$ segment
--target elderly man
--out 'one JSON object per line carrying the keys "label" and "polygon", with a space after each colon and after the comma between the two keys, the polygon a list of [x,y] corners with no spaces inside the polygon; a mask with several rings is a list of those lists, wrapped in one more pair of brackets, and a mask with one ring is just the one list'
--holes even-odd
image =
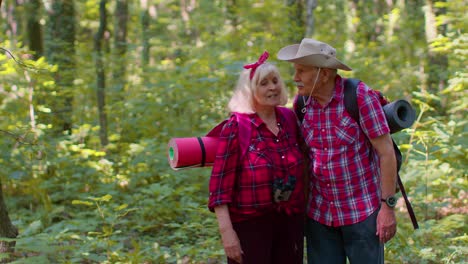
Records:
{"label": "elderly man", "polygon": [[346,263],[347,257],[351,263],[384,263],[384,243],[390,240],[396,233],[396,221],[393,209],[395,205],[396,162],[389,128],[377,93],[369,88],[365,83],[360,82],[357,88],[357,97],[360,119],[358,124],[347,112],[344,105],[344,79],[337,73],[338,69],[352,71],[349,67],[336,58],[336,49],[325,43],[312,39],[304,38],[301,43],[282,48],[277,55],[278,59],[293,63],[295,71],[294,78],[299,95],[309,96],[304,101],[304,119],[301,125],[301,131],[308,147],[308,153],[311,160],[306,232],[308,263]]}

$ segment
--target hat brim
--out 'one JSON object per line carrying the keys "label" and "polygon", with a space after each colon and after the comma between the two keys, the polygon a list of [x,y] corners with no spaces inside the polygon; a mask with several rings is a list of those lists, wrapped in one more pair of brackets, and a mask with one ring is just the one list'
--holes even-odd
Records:
{"label": "hat brim", "polygon": [[321,54],[316,54],[304,56],[296,57],[299,49],[300,44],[293,44],[295,45],[290,45],[283,48],[278,52],[277,57],[279,60],[288,61],[294,63],[305,65],[313,66],[322,68],[326,68],[339,69],[347,71],[352,71],[352,69],[334,57],[328,56]]}

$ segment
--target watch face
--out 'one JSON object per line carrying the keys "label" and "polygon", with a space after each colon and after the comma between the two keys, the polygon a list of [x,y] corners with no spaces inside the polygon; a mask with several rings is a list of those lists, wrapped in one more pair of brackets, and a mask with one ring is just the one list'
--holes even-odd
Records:
{"label": "watch face", "polygon": [[387,198],[386,202],[388,206],[393,207],[396,205],[397,201],[396,197],[395,196],[391,196]]}

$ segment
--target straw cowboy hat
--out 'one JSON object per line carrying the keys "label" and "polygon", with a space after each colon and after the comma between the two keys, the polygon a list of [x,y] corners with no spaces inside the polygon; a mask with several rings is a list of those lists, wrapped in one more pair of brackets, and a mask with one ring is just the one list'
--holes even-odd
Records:
{"label": "straw cowboy hat", "polygon": [[296,44],[287,46],[283,48],[278,52],[277,57],[278,59],[295,63],[300,64],[314,66],[322,68],[326,68],[339,69],[347,71],[352,71],[352,69],[340,61],[336,57],[336,49],[326,43],[315,40],[314,39],[304,38],[300,44]]}

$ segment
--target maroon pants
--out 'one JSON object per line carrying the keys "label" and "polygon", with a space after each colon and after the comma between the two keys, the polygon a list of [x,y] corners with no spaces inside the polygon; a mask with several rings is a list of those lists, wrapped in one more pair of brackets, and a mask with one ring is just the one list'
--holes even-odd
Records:
{"label": "maroon pants", "polygon": [[[303,264],[303,250],[304,238],[303,234],[304,220],[304,215],[301,214],[287,215],[283,213],[274,212],[248,220],[232,224],[239,238],[243,252],[243,264],[270,264],[274,263]],[[235,264],[235,261],[228,259],[228,264]]]}

